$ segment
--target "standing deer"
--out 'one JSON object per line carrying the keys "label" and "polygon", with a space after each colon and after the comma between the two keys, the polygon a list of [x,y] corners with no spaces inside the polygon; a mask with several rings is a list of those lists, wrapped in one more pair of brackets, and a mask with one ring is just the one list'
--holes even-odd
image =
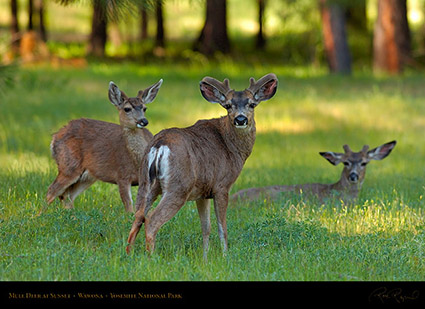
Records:
{"label": "standing deer", "polygon": [[[278,80],[275,74],[269,74],[256,81],[251,77],[249,87],[243,91],[235,91],[230,88],[228,78],[222,82],[210,77],[204,77],[200,83],[200,92],[206,100],[212,103],[218,103],[227,110],[227,115],[220,118],[198,121],[192,126],[185,128],[172,128],[160,131],[148,145],[141,169],[140,182],[137,198],[135,219],[128,237],[127,253],[129,253],[143,222],[145,224],[146,249],[153,253],[156,235],[161,226],[171,219],[187,201],[196,201],[202,227],[204,260],[207,256],[210,228],[210,206],[209,199],[213,199],[218,226],[218,231],[224,253],[227,249],[227,235],[226,214],[230,187],[235,182],[254,146],[256,131],[254,117],[254,109],[260,102],[272,98],[276,92]],[[157,207],[152,212],[148,212],[152,204],[160,193],[162,197]]]}
{"label": "standing deer", "polygon": [[98,180],[118,185],[120,195],[127,212],[133,212],[133,206],[131,194],[131,185],[138,185],[138,172],[146,145],[154,136],[144,127],[149,123],[145,116],[146,105],[154,100],[162,84],[162,80],[144,90],[139,91],[137,97],[130,98],[111,81],[108,94],[110,102],[118,108],[120,125],[96,120],[83,118],[71,121],[54,135],[51,144],[51,153],[58,166],[58,176],[48,189],[47,200],[49,205],[57,196],[64,203],[66,208],[73,208],[73,202],[77,196]]}
{"label": "standing deer", "polygon": [[331,184],[322,184],[318,183],[297,185],[279,185],[245,189],[240,191],[230,196],[233,203],[239,200],[246,201],[258,200],[264,198],[273,200],[278,198],[281,193],[291,191],[316,196],[322,201],[327,198],[337,194],[343,201],[348,202],[357,199],[360,190],[364,181],[366,169],[366,165],[372,160],[381,160],[388,156],[396,144],[395,140],[368,151],[369,146],[365,145],[360,152],[352,152],[348,145],[343,146],[345,153],[324,152],[320,152],[320,155],[327,159],[331,164],[336,165],[342,162],[344,166],[341,176],[338,182]]}

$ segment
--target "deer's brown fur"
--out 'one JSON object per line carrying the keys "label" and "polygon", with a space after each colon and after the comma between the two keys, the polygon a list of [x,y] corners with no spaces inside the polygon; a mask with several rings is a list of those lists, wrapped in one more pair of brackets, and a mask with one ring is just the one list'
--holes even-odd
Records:
{"label": "deer's brown fur", "polygon": [[57,197],[64,203],[67,208],[72,208],[75,198],[82,192],[98,180],[118,185],[121,198],[127,211],[132,212],[133,210],[130,187],[138,184],[138,172],[146,145],[154,137],[144,126],[148,123],[145,117],[145,104],[150,103],[155,97],[163,80],[139,93],[137,98],[129,98],[111,82],[109,93],[109,98],[119,111],[120,125],[97,120],[83,118],[71,121],[54,135],[51,144],[51,151],[58,167],[58,176],[48,189],[47,200],[49,204]]}
{"label": "deer's brown fur", "polygon": [[261,187],[244,189],[237,192],[231,196],[231,202],[235,203],[239,201],[254,201],[263,198],[269,200],[276,200],[284,192],[292,192],[305,194],[307,196],[316,196],[320,201],[335,196],[347,203],[351,202],[357,198],[362,186],[365,177],[366,169],[366,165],[372,160],[381,160],[388,156],[396,144],[396,140],[383,145],[369,151],[366,144],[360,152],[352,152],[348,146],[344,145],[345,153],[321,152],[320,154],[335,166],[341,162],[344,163],[344,168],[338,181],[332,184],[323,184],[319,183],[290,185],[278,185]]}
{"label": "deer's brown fur", "polygon": [[[149,144],[147,148],[141,170],[140,183],[137,199],[135,220],[131,229],[128,240],[127,252],[129,252],[143,223],[145,223],[146,248],[150,251],[154,251],[155,237],[160,227],[174,216],[186,201],[196,201],[201,221],[204,243],[204,258],[208,249],[208,240],[210,232],[210,210],[209,199],[213,199],[220,237],[225,252],[227,245],[227,236],[226,213],[228,201],[228,194],[231,186],[236,180],[246,160],[251,153],[255,140],[254,107],[261,101],[269,99],[274,95],[277,85],[277,77],[273,74],[269,74],[256,83],[252,80],[254,86],[242,91],[235,91],[230,89],[228,81],[221,82],[209,77],[203,79],[200,85],[202,94],[208,101],[218,103],[228,110],[227,116],[215,119],[205,120],[200,120],[192,126],[185,128],[171,128],[159,132]],[[148,212],[152,204],[159,194],[163,194],[159,204],[152,212]]]}

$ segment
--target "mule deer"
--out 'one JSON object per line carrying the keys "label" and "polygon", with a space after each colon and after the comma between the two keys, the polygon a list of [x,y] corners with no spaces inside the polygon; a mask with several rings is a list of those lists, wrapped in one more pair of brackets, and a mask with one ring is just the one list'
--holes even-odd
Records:
{"label": "mule deer", "polygon": [[154,137],[145,127],[149,123],[145,116],[146,109],[145,105],[153,101],[162,85],[162,80],[144,90],[139,91],[137,97],[130,98],[111,81],[108,94],[110,102],[117,107],[119,113],[120,125],[97,120],[83,118],[71,121],[54,135],[51,144],[51,151],[58,167],[58,176],[48,189],[47,200],[49,205],[57,196],[64,203],[66,208],[73,208],[73,202],[77,196],[98,180],[118,185],[121,198],[125,206],[126,211],[133,212],[133,206],[131,194],[131,185],[138,185],[138,172],[142,159],[142,155],[148,142]]}
{"label": "mule deer", "polygon": [[[204,77],[200,83],[200,91],[204,98],[212,103],[218,103],[227,110],[227,115],[220,118],[198,121],[192,126],[185,128],[172,128],[160,131],[148,145],[141,169],[140,182],[137,199],[135,219],[128,237],[127,253],[129,253],[143,222],[145,224],[146,249],[153,253],[156,235],[161,226],[171,219],[187,201],[196,201],[202,227],[204,260],[207,256],[208,244],[210,229],[210,199],[214,199],[214,208],[218,225],[218,231],[224,253],[227,249],[227,236],[226,213],[230,188],[236,180],[253,148],[256,132],[254,117],[254,108],[262,101],[270,99],[276,92],[278,80],[274,74],[268,74],[255,82],[254,78],[250,78],[250,86],[243,91],[235,91],[230,88],[228,78],[222,82],[210,77]],[[152,212],[148,212],[152,204],[160,193],[162,197],[157,207]]]}
{"label": "mule deer", "polygon": [[278,198],[281,193],[291,191],[316,196],[322,201],[325,198],[331,197],[333,195],[338,195],[345,203],[356,199],[362,186],[365,177],[366,165],[372,160],[381,160],[388,156],[396,144],[395,140],[368,151],[369,147],[366,144],[360,152],[352,152],[348,145],[343,146],[345,153],[323,152],[319,153],[335,166],[341,162],[345,165],[338,182],[331,184],[322,184],[318,183],[297,185],[279,185],[245,189],[237,192],[231,196],[232,203],[239,201],[237,200],[248,201],[257,200],[261,198],[269,199],[273,200]]}

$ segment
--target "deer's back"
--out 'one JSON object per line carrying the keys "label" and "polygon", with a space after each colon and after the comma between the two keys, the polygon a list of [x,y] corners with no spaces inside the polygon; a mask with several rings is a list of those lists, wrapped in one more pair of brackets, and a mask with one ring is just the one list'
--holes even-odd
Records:
{"label": "deer's back", "polygon": [[234,194],[233,194],[231,198],[233,202],[240,200],[247,201],[251,201],[263,199],[272,200],[277,200],[282,192],[292,192],[305,195],[308,197],[315,196],[320,199],[324,198],[329,197],[332,192],[331,190],[331,186],[327,184],[313,183],[309,184],[289,185],[277,185],[261,187],[250,188],[241,190]]}
{"label": "deer's back", "polygon": [[116,183],[117,179],[127,174],[127,178],[137,181],[137,168],[134,164],[127,148],[122,128],[117,124],[96,120],[84,118],[70,121],[67,125],[54,134],[51,145],[52,154],[58,165],[58,169],[63,172],[76,170],[81,171],[87,170],[96,178],[106,182]]}

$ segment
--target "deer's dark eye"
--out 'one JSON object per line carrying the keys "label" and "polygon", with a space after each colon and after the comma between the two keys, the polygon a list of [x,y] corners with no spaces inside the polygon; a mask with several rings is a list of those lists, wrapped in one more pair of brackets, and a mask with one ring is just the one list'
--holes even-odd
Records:
{"label": "deer's dark eye", "polygon": [[143,112],[146,112],[147,108],[145,106],[143,109]]}
{"label": "deer's dark eye", "polygon": [[363,162],[362,161],[361,166],[363,166],[363,167],[367,165],[367,162]]}
{"label": "deer's dark eye", "polygon": [[256,106],[256,104],[254,103],[252,103],[248,106],[251,108],[255,108]]}
{"label": "deer's dark eye", "polygon": [[126,107],[125,109],[124,107],[124,111],[127,113],[131,111],[131,108]]}
{"label": "deer's dark eye", "polygon": [[346,161],[347,162],[343,162],[344,166],[349,166],[350,164],[350,163]]}
{"label": "deer's dark eye", "polygon": [[229,104],[227,104],[223,106],[225,109],[229,110],[231,107],[231,105]]}

